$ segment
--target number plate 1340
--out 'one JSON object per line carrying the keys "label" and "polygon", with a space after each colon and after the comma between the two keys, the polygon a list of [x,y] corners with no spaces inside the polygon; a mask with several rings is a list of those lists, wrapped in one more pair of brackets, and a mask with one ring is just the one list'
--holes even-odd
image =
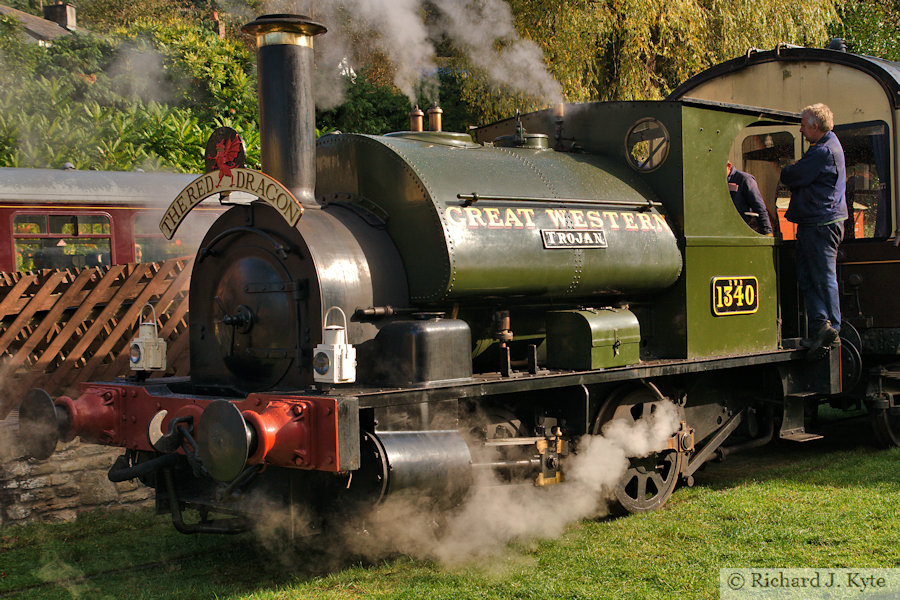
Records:
{"label": "number plate 1340", "polygon": [[715,316],[725,316],[756,313],[758,309],[758,281],[756,277],[713,277],[711,284],[711,291],[712,295],[711,302],[712,311]]}

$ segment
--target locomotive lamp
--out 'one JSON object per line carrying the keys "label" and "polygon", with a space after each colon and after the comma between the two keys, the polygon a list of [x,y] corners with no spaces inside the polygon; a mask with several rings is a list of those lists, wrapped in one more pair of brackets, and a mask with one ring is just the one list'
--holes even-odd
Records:
{"label": "locomotive lamp", "polygon": [[[353,383],[356,379],[356,350],[346,339],[347,320],[344,312],[340,307],[334,306],[326,311],[323,321],[323,342],[315,347],[313,360],[314,380],[319,383]],[[328,325],[328,319],[332,311],[337,311],[343,319],[343,325]]]}
{"label": "locomotive lamp", "polygon": [[130,347],[129,364],[132,371],[151,371],[166,370],[166,355],[167,343],[158,336],[157,320],[153,306],[148,303],[142,308],[140,317],[139,334],[132,342]]}

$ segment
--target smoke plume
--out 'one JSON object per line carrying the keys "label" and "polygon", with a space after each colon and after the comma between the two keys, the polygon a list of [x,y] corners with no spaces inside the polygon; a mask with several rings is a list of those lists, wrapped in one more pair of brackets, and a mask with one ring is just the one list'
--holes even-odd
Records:
{"label": "smoke plume", "polygon": [[452,40],[454,44],[463,50],[476,65],[484,69],[494,83],[508,86],[518,91],[544,99],[548,103],[561,101],[561,88],[547,70],[541,49],[533,41],[521,39],[515,28],[513,14],[507,3],[502,0],[481,0],[474,2],[460,2],[456,0],[433,0],[444,18],[438,21],[442,33]]}
{"label": "smoke plume", "polygon": [[[547,70],[540,48],[533,42],[522,38],[515,29],[512,11],[504,0],[430,0],[335,0],[331,2],[318,2],[311,0],[268,0],[264,5],[264,12],[297,12],[311,16],[327,25],[329,32],[316,40],[317,81],[316,100],[318,108],[327,108],[340,102],[343,88],[343,78],[355,67],[352,58],[370,56],[378,51],[388,58],[395,70],[394,84],[414,102],[419,94],[437,102],[438,43],[447,40],[487,74],[493,84],[540,98],[549,104],[561,100],[561,88]],[[434,18],[426,19],[426,9],[434,11]]]}

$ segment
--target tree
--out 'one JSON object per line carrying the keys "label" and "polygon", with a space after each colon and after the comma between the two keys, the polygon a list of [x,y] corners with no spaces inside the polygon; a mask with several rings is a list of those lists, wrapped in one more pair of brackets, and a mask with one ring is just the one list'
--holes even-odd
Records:
{"label": "tree", "polygon": [[161,79],[157,85],[164,85],[169,96],[166,100],[176,105],[197,111],[199,117],[211,120],[216,117],[226,117],[252,124],[257,120],[256,71],[254,54],[239,40],[227,37],[221,39],[215,32],[196,21],[169,23],[143,18],[129,27],[119,28],[114,31],[126,51],[119,53],[123,62],[133,57],[137,60],[122,67],[132,69],[131,78],[139,80],[147,77]]}
{"label": "tree", "polygon": [[672,0],[511,0],[520,33],[542,45],[551,71],[563,87],[568,100],[620,100],[661,98],[691,75],[714,64],[746,52],[749,47],[770,48],[781,42],[822,47],[829,37],[827,27],[839,19],[834,0]]}
{"label": "tree", "polygon": [[58,39],[50,48],[21,43],[21,26],[14,20],[0,16],[0,153],[0,166],[57,167],[69,161],[79,168],[129,170],[137,167],[195,172],[202,170],[204,145],[215,126],[229,125],[240,131],[247,144],[248,165],[259,164],[259,149],[253,56],[244,45],[219,37],[198,24],[163,25],[157,22],[142,22],[109,38],[82,33]]}
{"label": "tree", "polygon": [[108,33],[118,28],[127,27],[140,21],[151,21],[170,23],[183,22],[194,19],[199,16],[199,9],[188,0],[81,0],[77,4],[79,26],[96,33]]}
{"label": "tree", "polygon": [[371,81],[368,69],[364,69],[353,76],[345,76],[345,89],[344,100],[339,106],[323,111],[317,111],[316,118],[317,125],[324,130],[336,129],[345,132],[376,134],[408,129],[407,116],[411,108],[408,98],[394,87],[378,81],[380,76]]}
{"label": "tree", "polygon": [[841,24],[832,28],[833,35],[844,38],[847,43],[849,51],[883,58],[900,62],[900,0],[847,0],[841,10]]}
{"label": "tree", "polygon": [[[562,87],[562,95],[566,101],[661,99],[687,78],[714,64],[744,53],[751,47],[770,48],[781,42],[822,47],[829,39],[828,28],[838,22],[836,0],[793,0],[789,2],[774,0],[509,0],[518,33],[542,47],[545,66]],[[441,77],[441,101],[446,101],[449,92],[458,93],[463,108],[454,116],[456,121],[481,125],[511,115],[517,108],[526,111],[548,106],[555,100],[494,83],[480,66],[450,40],[444,40],[443,44],[448,63],[447,74]]]}

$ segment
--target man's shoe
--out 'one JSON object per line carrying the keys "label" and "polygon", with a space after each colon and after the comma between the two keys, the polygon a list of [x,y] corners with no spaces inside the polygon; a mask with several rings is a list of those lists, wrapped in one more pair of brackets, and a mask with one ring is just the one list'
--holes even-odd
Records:
{"label": "man's shoe", "polygon": [[802,346],[808,347],[807,359],[811,360],[821,360],[827,355],[830,348],[838,339],[838,332],[830,324],[826,323],[819,331],[815,337],[801,341]]}

